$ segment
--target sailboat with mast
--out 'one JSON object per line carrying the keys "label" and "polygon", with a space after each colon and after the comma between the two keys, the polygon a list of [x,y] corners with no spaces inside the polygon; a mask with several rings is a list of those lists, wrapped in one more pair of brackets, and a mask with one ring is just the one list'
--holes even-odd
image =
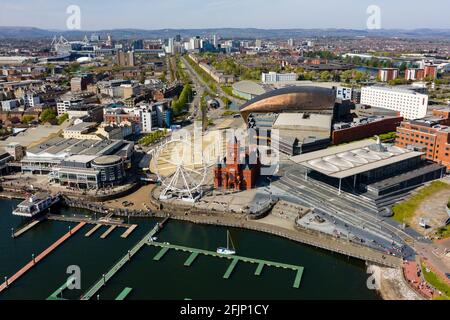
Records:
{"label": "sailboat with mast", "polygon": [[[228,255],[235,255],[236,253],[235,247],[234,245],[229,231],[227,231],[227,247],[225,248],[222,247],[217,249],[217,253],[219,254]],[[232,248],[231,250],[230,245],[230,243]]]}

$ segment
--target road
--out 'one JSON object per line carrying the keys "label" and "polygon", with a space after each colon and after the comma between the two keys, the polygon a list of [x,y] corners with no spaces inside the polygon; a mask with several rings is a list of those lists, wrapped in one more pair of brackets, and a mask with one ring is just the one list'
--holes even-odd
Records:
{"label": "road", "polygon": [[[215,91],[211,89],[197,72],[192,67],[188,62],[184,56],[181,58],[189,73],[194,82],[195,83],[202,86],[212,93],[216,92]],[[231,102],[238,106],[242,105],[245,101],[238,99],[234,97],[230,96],[223,91],[219,83],[216,86],[219,97],[224,97],[228,98]],[[225,106],[222,100],[220,100],[221,108],[224,108]]]}
{"label": "road", "polygon": [[181,57],[181,60],[183,64],[185,69],[184,69],[188,74],[194,84],[193,91],[196,91],[197,93],[190,105],[190,112],[193,119],[194,119],[201,114],[199,114],[199,110],[201,103],[201,99],[203,95],[206,90],[210,90],[209,88],[203,80],[197,75],[193,69],[186,60],[185,57]]}

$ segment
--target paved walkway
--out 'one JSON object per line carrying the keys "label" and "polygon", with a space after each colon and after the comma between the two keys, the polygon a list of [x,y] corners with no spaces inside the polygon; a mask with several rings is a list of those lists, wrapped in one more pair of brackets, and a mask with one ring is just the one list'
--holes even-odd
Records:
{"label": "paved walkway", "polygon": [[426,283],[422,277],[422,271],[420,266],[415,262],[405,262],[403,266],[404,275],[406,279],[412,287],[425,297],[429,299],[433,298],[435,293],[433,289]]}
{"label": "paved walkway", "polygon": [[450,272],[450,238],[445,240],[437,241],[431,244],[419,244],[419,243],[414,246],[418,254],[426,259],[427,263],[432,270],[440,277],[440,279],[450,284],[450,279],[447,278],[445,274]]}
{"label": "paved walkway", "polygon": [[87,223],[81,222],[74,228],[54,243],[40,254],[33,260],[28,263],[23,267],[15,274],[6,281],[0,286],[0,293],[17,280],[28,271],[47,256],[79,230]]}

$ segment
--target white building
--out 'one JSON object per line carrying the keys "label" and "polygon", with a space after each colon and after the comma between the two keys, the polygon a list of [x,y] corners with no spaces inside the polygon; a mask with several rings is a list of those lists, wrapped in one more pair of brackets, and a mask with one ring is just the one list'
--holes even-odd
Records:
{"label": "white building", "polygon": [[158,119],[158,114],[156,110],[153,106],[143,105],[138,108],[134,109],[134,112],[135,116],[139,116],[140,118],[142,133],[149,133],[159,128]]}
{"label": "white building", "polygon": [[418,119],[423,118],[426,116],[428,108],[428,95],[421,94],[413,90],[393,88],[394,87],[380,87],[375,86],[371,87],[363,87],[361,93],[361,104],[396,111],[406,119]]}
{"label": "white building", "polygon": [[282,74],[274,72],[271,72],[267,73],[262,73],[262,82],[265,83],[274,83],[283,82],[296,81],[298,77],[296,73],[290,73]]}
{"label": "white building", "polygon": [[15,100],[9,100],[3,101],[1,102],[2,110],[5,111],[11,111],[19,107],[19,101],[14,99]]}
{"label": "white building", "polygon": [[75,105],[79,105],[83,103],[83,100],[81,99],[65,99],[58,102],[57,103],[57,115],[60,116],[66,113],[67,113],[70,108],[71,107]]}
{"label": "white building", "polygon": [[33,93],[25,93],[23,97],[25,109],[34,107],[38,104],[40,103],[40,98],[37,94]]}
{"label": "white building", "polygon": [[168,41],[168,46],[166,48],[166,53],[169,54],[173,55],[175,52],[175,43],[174,38],[169,38]]}

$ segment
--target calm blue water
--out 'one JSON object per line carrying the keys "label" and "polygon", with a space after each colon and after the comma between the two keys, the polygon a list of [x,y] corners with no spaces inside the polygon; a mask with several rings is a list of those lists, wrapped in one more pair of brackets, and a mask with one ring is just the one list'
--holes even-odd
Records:
{"label": "calm blue water", "polygon": [[[159,262],[152,261],[159,249],[145,246],[99,293],[101,299],[115,299],[125,287],[132,287],[133,291],[128,298],[136,300],[153,299],[254,299],[379,299],[378,293],[366,289],[365,266],[363,262],[330,253],[266,234],[232,229],[231,232],[239,255],[297,265],[306,267],[300,289],[292,288],[296,272],[266,267],[260,277],[254,276],[256,266],[243,263],[238,264],[230,279],[222,279],[230,261],[200,256],[189,269],[183,265],[189,253],[170,252]],[[128,239],[119,238],[125,229],[117,229],[106,239],[98,238],[108,227],[103,227],[90,238],[83,236],[92,226],[86,226],[0,295],[0,299],[45,299],[67,280],[66,268],[72,264],[81,267],[82,290],[64,291],[64,298],[77,299],[154,226],[157,220],[134,220],[139,226]],[[11,227],[17,227],[22,219],[11,216],[11,209],[18,201],[0,200],[0,279],[13,274],[31,259],[31,253],[38,254],[68,231],[69,223],[45,221],[16,240],[11,238]],[[196,225],[171,220],[159,235],[159,241],[213,251],[226,243],[226,228]],[[87,214],[73,209],[62,209],[63,214]]]}

